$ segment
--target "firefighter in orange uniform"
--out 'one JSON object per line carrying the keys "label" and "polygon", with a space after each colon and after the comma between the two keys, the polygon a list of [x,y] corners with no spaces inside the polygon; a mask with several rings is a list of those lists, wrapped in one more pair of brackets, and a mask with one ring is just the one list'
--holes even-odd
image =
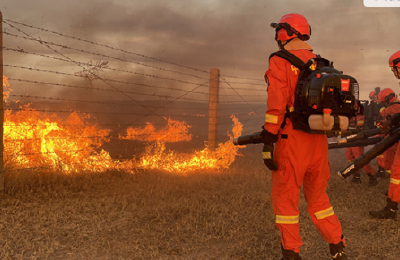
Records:
{"label": "firefighter in orange uniform", "polygon": [[[328,243],[332,259],[347,259],[344,249],[345,243],[340,223],[330,203],[326,190],[330,173],[328,161],[328,147],[327,136],[307,133],[293,129],[293,125],[290,118],[285,117],[285,111],[292,111],[294,106],[295,92],[299,70],[288,61],[278,56],[272,56],[269,61],[269,67],[265,74],[265,78],[268,85],[268,95],[266,116],[262,134],[265,143],[276,143],[274,157],[278,166],[277,170],[272,171],[272,197],[273,209],[276,216],[275,223],[281,235],[281,247],[284,260],[291,259],[301,259],[299,254],[302,243],[299,232],[299,210],[298,206],[301,186],[303,185],[303,192],[308,205],[308,212],[314,224],[320,232],[324,240]],[[276,40],[280,48],[285,49],[305,62],[312,58],[316,57],[311,48],[306,42],[310,37],[311,29],[305,17],[299,14],[292,13],[283,16],[277,24],[285,27],[276,29]]]}
{"label": "firefighter in orange uniform", "polygon": [[[400,113],[400,100],[398,100],[397,96],[393,90],[389,88],[384,88],[379,94],[379,102],[385,106],[381,108],[380,113],[382,118],[385,119],[388,117],[392,116],[397,113]],[[391,169],[394,162],[396,152],[398,144],[397,143],[388,149],[383,153],[384,157],[384,168],[389,175],[391,175]]]}
{"label": "firefighter in orange uniform", "polygon": [[[370,120],[373,121],[375,125],[377,123],[375,122],[381,118],[380,114],[380,110],[383,106],[378,101],[378,95],[376,91],[371,91],[373,92],[370,92],[369,97],[371,101],[369,105],[370,109],[371,116],[374,117]],[[386,177],[387,173],[391,174],[390,173],[390,169],[391,163],[389,167],[387,165],[389,162],[385,164],[385,153],[380,154],[382,155],[377,156],[377,160],[378,170],[375,175],[378,178],[382,178]],[[379,87],[375,89],[379,89],[377,91],[381,91]]]}
{"label": "firefighter in orange uniform", "polygon": [[[351,162],[355,159],[362,155],[364,152],[364,146],[360,146],[362,147],[350,147],[346,148],[346,157],[349,162]],[[375,186],[379,183],[378,182],[376,178],[374,169],[370,163],[367,164],[363,166],[363,170],[368,174],[369,178],[369,186]],[[363,115],[359,115],[355,117],[353,119],[355,122],[353,123],[355,127],[359,129],[363,129],[364,123],[364,117]],[[357,173],[354,173],[353,178],[350,182],[357,183],[361,183],[361,176],[359,172],[355,172]]]}
{"label": "firefighter in orange uniform", "polygon": [[[385,208],[379,211],[369,211],[370,215],[374,218],[381,219],[397,219],[398,204],[400,201],[400,146],[396,144],[397,146],[393,161],[391,168],[390,181],[387,202],[387,204]],[[388,88],[383,90],[379,94],[379,101],[384,102],[387,107],[381,110],[381,113],[384,118],[386,118],[400,112],[400,101],[395,93],[392,89]],[[392,55],[389,59],[389,64],[396,78],[400,80],[400,50]]]}

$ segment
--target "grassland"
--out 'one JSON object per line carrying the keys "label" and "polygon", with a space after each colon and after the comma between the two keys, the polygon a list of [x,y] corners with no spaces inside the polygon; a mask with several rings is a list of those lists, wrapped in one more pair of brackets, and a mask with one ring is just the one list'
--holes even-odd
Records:
{"label": "grassland", "polygon": [[[6,172],[6,190],[0,201],[0,259],[212,259],[280,259],[280,237],[275,227],[270,195],[271,185],[271,175],[260,160],[259,145],[244,149],[242,157],[238,157],[230,169],[219,171],[202,171],[189,173],[185,176],[158,171],[143,171],[133,175],[122,172],[84,173],[66,176],[60,174],[22,171],[16,172]],[[330,152],[331,170],[332,174],[327,191],[336,213],[340,219],[348,244],[347,251],[350,259],[400,259],[399,234],[400,222],[389,220],[376,221],[369,218],[368,213],[369,209],[382,209],[385,204],[385,194],[389,180],[381,179],[378,186],[369,188],[366,174],[362,175],[363,182],[360,186],[341,179],[334,173],[346,164],[344,151],[339,150]],[[306,205],[303,196],[300,201],[300,227],[303,240],[302,255],[307,260],[329,259],[328,246],[323,240],[307,215]]]}

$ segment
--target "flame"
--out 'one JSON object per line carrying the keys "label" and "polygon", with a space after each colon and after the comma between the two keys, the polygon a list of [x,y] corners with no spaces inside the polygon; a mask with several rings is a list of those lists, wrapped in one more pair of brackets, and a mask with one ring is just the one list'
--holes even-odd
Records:
{"label": "flame", "polygon": [[3,75],[3,98],[6,104],[7,102],[8,104],[8,99],[11,91],[13,90],[9,88],[11,87],[10,86],[8,82],[8,78],[7,77]]}
{"label": "flame", "polygon": [[[5,110],[4,136],[5,166],[13,168],[37,168],[35,167],[56,169],[66,172],[77,172],[81,170],[93,170],[98,171],[98,165],[94,164],[92,169],[89,165],[93,165],[90,161],[96,162],[96,155],[100,156],[104,159],[104,153],[95,150],[108,140],[107,136],[111,130],[101,129],[95,125],[90,125],[87,121],[91,118],[87,115],[80,115],[76,112],[72,112],[66,119],[62,121],[57,116],[39,112],[32,108],[28,105],[22,106],[20,111],[13,113],[9,110]],[[105,166],[102,170],[107,169]]]}
{"label": "flame", "polygon": [[229,141],[219,144],[214,152],[207,147],[201,151],[197,151],[193,154],[177,154],[172,151],[166,150],[165,143],[159,142],[148,148],[145,155],[141,159],[141,167],[149,169],[158,169],[173,172],[184,172],[202,169],[217,169],[228,168],[234,161],[240,147],[233,145],[233,138],[239,137],[241,135],[242,125],[235,116],[231,116],[234,123],[233,130],[232,129],[233,135],[228,133]]}
{"label": "flame", "polygon": [[189,141],[192,139],[192,135],[188,133],[191,126],[184,121],[179,121],[168,118],[168,122],[166,127],[158,131],[156,131],[154,126],[151,123],[147,122],[145,128],[135,128],[129,127],[127,130],[127,135],[118,137],[122,139],[134,140],[147,141],[170,142]]}
{"label": "flame", "polygon": [[[174,172],[183,173],[200,169],[227,169],[234,161],[240,146],[234,146],[232,140],[240,135],[242,130],[242,124],[232,115],[233,125],[232,134],[228,133],[229,140],[224,143],[220,143],[214,151],[206,147],[202,150],[190,154],[171,151],[166,149],[165,142],[190,141],[193,137],[189,133],[190,125],[183,121],[168,119],[165,127],[157,131],[153,125],[149,123],[143,128],[128,128],[126,136],[119,136],[123,139],[147,141],[155,142],[147,147],[145,153],[128,160],[118,160],[111,158],[110,154],[100,147],[109,140],[111,129],[101,129],[90,115],[73,111],[63,119],[58,114],[51,114],[38,111],[29,105],[20,105],[20,111],[5,110],[4,118],[4,164],[7,169],[25,169],[29,168],[62,172],[66,174],[85,171],[98,172],[109,170],[120,170],[133,173],[140,169],[156,169]],[[7,78],[3,76],[3,86],[9,88]]]}

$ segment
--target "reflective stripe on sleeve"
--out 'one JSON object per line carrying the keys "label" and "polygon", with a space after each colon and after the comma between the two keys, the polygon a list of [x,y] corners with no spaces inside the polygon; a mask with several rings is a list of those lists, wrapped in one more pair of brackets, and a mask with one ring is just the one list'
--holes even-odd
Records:
{"label": "reflective stripe on sleeve", "polygon": [[330,208],[314,213],[316,217],[318,220],[323,219],[330,216],[334,215],[333,207],[330,207]]}
{"label": "reflective stripe on sleeve", "polygon": [[391,170],[389,170],[385,171],[389,174],[391,174]]}
{"label": "reflective stripe on sleeve", "polygon": [[294,107],[290,107],[289,110],[289,112],[292,112],[296,109]]}
{"label": "reflective stripe on sleeve", "polygon": [[295,216],[290,216],[276,215],[276,218],[275,223],[284,224],[295,224],[299,223],[299,215]]}
{"label": "reflective stripe on sleeve", "polygon": [[382,107],[379,112],[382,113],[382,112],[385,108],[386,107]]}
{"label": "reflective stripe on sleeve", "polygon": [[400,184],[400,180],[392,178],[390,178],[390,183],[392,183],[396,185],[399,185]]}
{"label": "reflective stripe on sleeve", "polygon": [[265,121],[266,123],[270,123],[277,124],[278,122],[278,116],[267,114],[266,113]]}
{"label": "reflective stripe on sleeve", "polygon": [[377,156],[377,158],[384,158],[384,154],[380,154],[382,155]]}

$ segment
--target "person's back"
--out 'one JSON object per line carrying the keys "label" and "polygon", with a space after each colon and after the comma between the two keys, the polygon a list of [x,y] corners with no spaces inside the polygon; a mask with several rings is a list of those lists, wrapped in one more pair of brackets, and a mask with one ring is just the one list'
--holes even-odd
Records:
{"label": "person's back", "polygon": [[[343,250],[345,245],[340,223],[331,206],[327,195],[325,191],[330,175],[328,157],[328,145],[326,136],[313,134],[293,129],[293,123],[286,113],[294,110],[295,94],[299,73],[299,69],[283,58],[273,55],[270,59],[269,68],[265,74],[265,78],[268,84],[268,95],[266,117],[262,134],[265,139],[265,143],[276,143],[274,157],[278,166],[277,170],[272,171],[272,197],[273,209],[276,216],[275,223],[281,234],[283,259],[301,259],[299,254],[302,243],[299,233],[299,211],[298,207],[301,185],[308,205],[309,215],[325,240],[329,243],[330,251],[333,259],[347,259]],[[307,21],[301,14],[289,14],[282,17],[276,27],[276,39],[281,49],[285,49],[305,62],[315,57],[310,46],[305,41],[310,37],[310,28]]]}

